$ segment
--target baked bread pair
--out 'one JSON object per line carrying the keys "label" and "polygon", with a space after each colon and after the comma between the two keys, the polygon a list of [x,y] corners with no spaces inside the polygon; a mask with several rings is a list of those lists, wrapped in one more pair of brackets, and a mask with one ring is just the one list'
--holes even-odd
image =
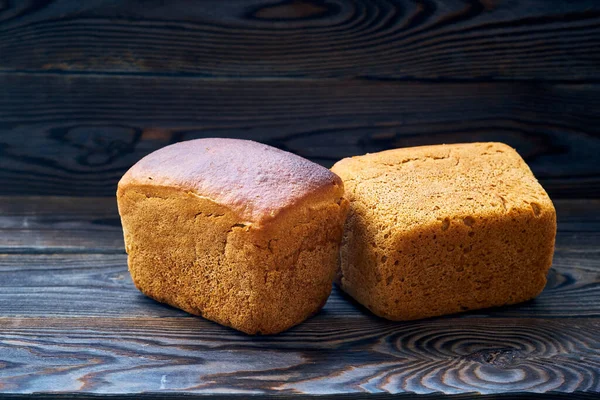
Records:
{"label": "baked bread pair", "polygon": [[376,314],[391,319],[412,319],[524,301],[533,297],[543,289],[554,246],[555,212],[550,200],[517,152],[505,145],[490,143],[400,149],[342,160],[331,171],[295,155],[254,142],[229,139],[202,139],[170,145],[149,155],[132,167],[119,182],[117,197],[122,220],[130,273],[137,288],[152,298],[250,334],[273,334],[288,329],[320,310],[328,298],[335,275],[340,287]]}

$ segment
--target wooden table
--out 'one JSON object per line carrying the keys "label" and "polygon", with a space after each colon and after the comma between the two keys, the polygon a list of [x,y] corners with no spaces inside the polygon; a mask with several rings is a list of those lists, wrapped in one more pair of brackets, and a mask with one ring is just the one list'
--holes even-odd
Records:
{"label": "wooden table", "polygon": [[142,395],[151,399],[159,395],[244,395],[294,397],[299,394],[341,396],[373,394],[376,400],[395,393],[430,395],[423,398],[469,398],[472,393],[539,397],[572,393],[575,398],[600,397],[600,200],[556,200],[559,223],[555,258],[546,289],[537,300],[520,305],[412,322],[391,322],[377,318],[335,289],[324,309],[316,316],[285,333],[275,336],[251,337],[150,300],[135,290],[128,273],[114,198],[30,197],[0,197],[0,393],[41,398],[49,394],[63,394],[70,398],[85,395]]}

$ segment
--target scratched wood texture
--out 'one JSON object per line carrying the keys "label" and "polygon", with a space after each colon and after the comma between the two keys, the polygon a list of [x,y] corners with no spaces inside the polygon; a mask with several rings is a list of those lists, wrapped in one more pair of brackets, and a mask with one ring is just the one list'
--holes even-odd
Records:
{"label": "scratched wood texture", "polygon": [[118,180],[131,165],[150,152],[173,142],[202,137],[233,137],[257,140],[298,154],[327,166],[344,157],[398,147],[443,143],[481,141],[502,141],[518,149],[552,197],[600,197],[600,118],[600,84],[496,83],[438,83],[317,80],[293,81],[232,81],[189,77],[101,76],[52,74],[0,73],[0,190],[1,194],[114,196]]}
{"label": "scratched wood texture", "polygon": [[160,147],[181,140],[210,136],[240,137],[258,140],[299,154],[327,166],[342,157],[397,147],[446,142],[497,140],[516,146],[553,197],[600,197],[600,119],[600,1],[550,2],[543,0],[459,0],[385,1],[349,0],[115,1],[24,0],[0,3],[0,195],[113,196],[118,178],[139,158]]}
{"label": "scratched wood texture", "polygon": [[432,399],[447,398],[468,399],[475,393],[500,398],[546,397],[592,398],[600,396],[600,200],[556,200],[559,229],[556,252],[547,287],[539,298],[525,304],[421,321],[398,323],[377,318],[335,289],[326,306],[318,315],[285,333],[274,336],[251,337],[145,298],[135,289],[128,274],[115,203],[113,198],[25,197],[0,197],[0,394],[27,398],[57,395],[72,399],[81,396],[114,395],[129,398],[139,395],[157,399],[160,395],[247,395],[292,398],[298,395],[387,398],[391,394],[422,395]]}
{"label": "scratched wood texture", "polygon": [[223,77],[365,77],[379,79],[488,79],[583,80],[600,78],[598,51],[600,28],[600,3],[595,0],[552,2],[544,0],[428,0],[418,1],[396,0],[228,0],[116,1],[88,0],[84,2],[40,0],[0,2],[0,69],[10,71],[65,71],[188,74]]}

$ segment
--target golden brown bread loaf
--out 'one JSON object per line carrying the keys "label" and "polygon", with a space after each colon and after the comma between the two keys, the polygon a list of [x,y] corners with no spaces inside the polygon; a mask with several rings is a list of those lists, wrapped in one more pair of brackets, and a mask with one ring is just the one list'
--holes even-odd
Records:
{"label": "golden brown bread loaf", "polygon": [[377,315],[394,320],[410,320],[494,306],[517,303],[536,297],[545,286],[547,272],[552,262],[556,229],[556,215],[552,202],[521,157],[509,146],[499,143],[474,143],[398,149],[344,159],[335,164],[332,170],[342,178],[351,204],[341,248],[341,268],[337,279],[341,288]]}
{"label": "golden brown bread loaf", "polygon": [[145,294],[159,301],[250,334],[270,334],[283,331],[301,322],[321,308],[329,295],[337,266],[342,229],[348,207],[341,179],[325,168],[292,154],[251,141],[230,139],[200,139],[175,144],[159,150],[145,157],[130,169],[119,182],[117,196],[123,227],[129,267],[135,285]]}

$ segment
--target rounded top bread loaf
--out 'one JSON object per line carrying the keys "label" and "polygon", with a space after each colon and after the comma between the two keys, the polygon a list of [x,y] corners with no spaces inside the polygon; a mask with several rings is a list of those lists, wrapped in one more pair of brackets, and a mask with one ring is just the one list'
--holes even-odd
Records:
{"label": "rounded top bread loaf", "polygon": [[271,334],[283,331],[303,321],[318,311],[325,303],[331,290],[338,263],[340,242],[349,204],[344,195],[344,188],[340,178],[325,168],[293,154],[251,141],[230,139],[200,139],[178,143],[161,149],[145,157],[130,169],[119,182],[117,198],[123,229],[129,268],[134,284],[147,296],[191,313],[250,334]]}
{"label": "rounded top bread loaf", "polygon": [[226,206],[246,223],[262,224],[289,207],[299,205],[309,197],[313,205],[321,199],[325,201],[335,197],[341,197],[344,191],[341,179],[326,168],[293,154],[262,144],[247,140],[220,138],[205,138],[176,143],[153,152],[136,163],[122,178],[119,183],[120,190],[132,185],[164,186],[190,192]]}

